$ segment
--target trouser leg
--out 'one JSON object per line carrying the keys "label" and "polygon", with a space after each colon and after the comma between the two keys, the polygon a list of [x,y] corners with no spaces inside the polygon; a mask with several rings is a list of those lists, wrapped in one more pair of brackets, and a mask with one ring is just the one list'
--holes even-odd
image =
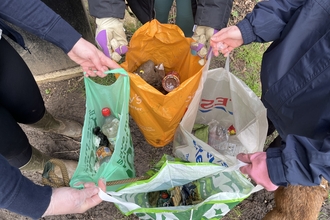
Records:
{"label": "trouser leg", "polygon": [[40,120],[43,116],[45,112],[45,106],[38,86],[31,72],[25,62],[12,46],[7,41],[2,38],[0,41],[0,49],[1,47],[0,56],[0,105],[4,107],[12,116],[17,122],[27,124],[34,123]]}
{"label": "trouser leg", "polygon": [[190,37],[193,35],[193,31],[194,21],[192,8],[191,3],[191,1],[187,0],[177,0],[176,3],[177,12],[176,19],[176,25],[177,25],[181,28],[185,35],[185,37]]}
{"label": "trouser leg", "polygon": [[32,150],[27,137],[21,128],[16,121],[8,111],[0,105],[0,122],[1,120],[0,127],[0,154],[4,156],[9,162],[13,166],[18,168],[22,166],[28,162],[31,158]]}
{"label": "trouser leg", "polygon": [[26,64],[21,57],[11,45],[2,37],[0,40],[0,110],[0,153],[7,158],[11,165],[18,167],[22,166],[30,159],[32,152],[28,139],[23,131],[17,123],[34,123],[41,119],[45,111],[44,103],[38,87],[31,72]]}
{"label": "trouser leg", "polygon": [[161,23],[168,23],[168,19],[169,13],[173,3],[173,0],[155,0],[155,15],[157,20]]}

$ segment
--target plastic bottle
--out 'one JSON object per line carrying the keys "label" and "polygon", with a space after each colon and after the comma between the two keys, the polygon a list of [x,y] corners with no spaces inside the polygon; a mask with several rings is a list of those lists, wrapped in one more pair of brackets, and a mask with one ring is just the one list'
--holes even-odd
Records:
{"label": "plastic bottle", "polygon": [[106,107],[102,109],[102,114],[105,118],[104,124],[102,125],[101,130],[103,134],[107,136],[108,139],[111,146],[110,147],[110,148],[113,152],[115,146],[116,138],[119,126],[119,121],[111,112],[110,108]]}
{"label": "plastic bottle", "polygon": [[109,162],[113,152],[109,147],[111,146],[106,136],[106,135],[103,134],[100,127],[98,126],[93,129],[93,131],[94,137],[93,142],[96,147],[97,147],[96,153],[97,159],[98,157],[98,162],[96,162],[94,167],[96,171],[97,171],[102,164],[105,163]]}
{"label": "plastic bottle", "polygon": [[179,74],[177,72],[173,71],[172,71],[167,74],[166,75],[162,80],[162,86],[166,92],[170,92],[176,88],[180,85]]}

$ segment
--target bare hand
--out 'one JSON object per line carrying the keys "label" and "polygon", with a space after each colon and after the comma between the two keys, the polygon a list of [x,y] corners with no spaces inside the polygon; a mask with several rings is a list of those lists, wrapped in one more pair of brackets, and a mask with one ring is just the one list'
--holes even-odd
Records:
{"label": "bare hand", "polygon": [[80,190],[68,187],[64,187],[58,188],[53,189],[53,194],[52,194],[50,203],[46,211],[43,216],[68,214],[83,213],[89,209],[101,203],[102,199],[98,195],[99,190],[101,189],[106,192],[106,184],[100,179],[98,183],[100,188],[100,189],[93,183],[84,183],[84,189]]}
{"label": "bare hand", "polygon": [[266,153],[264,152],[256,152],[258,153],[248,154],[239,153],[236,158],[243,162],[248,163],[248,165],[241,167],[240,170],[243,174],[246,174],[258,184],[263,186],[267,191],[273,191],[277,189],[279,187],[272,183],[269,177],[268,170],[266,162]]}
{"label": "bare hand", "polygon": [[97,76],[104,77],[107,75],[103,73],[109,69],[109,68],[112,69],[121,68],[119,64],[109,58],[101,51],[92,44],[81,37],[70,51],[69,51],[68,55],[70,58],[72,60],[81,66],[84,72],[86,73],[85,76],[93,76],[91,77]]}
{"label": "bare hand", "polygon": [[228,54],[234,49],[242,45],[243,43],[243,39],[240,31],[238,27],[236,26],[230,26],[222,29],[211,37],[210,44],[211,47],[214,55],[217,56],[219,55],[219,50],[224,56],[228,56]]}

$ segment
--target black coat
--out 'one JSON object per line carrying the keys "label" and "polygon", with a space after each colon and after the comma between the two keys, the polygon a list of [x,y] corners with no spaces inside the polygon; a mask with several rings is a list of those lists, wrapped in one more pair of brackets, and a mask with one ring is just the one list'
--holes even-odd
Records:
{"label": "black coat", "polygon": [[[207,26],[219,30],[224,27],[226,27],[229,19],[233,3],[233,0],[191,0],[196,25]],[[97,18],[113,17],[123,19],[125,15],[125,0],[89,0],[89,10],[91,15]],[[141,22],[143,24],[151,20],[155,17],[154,10],[154,0],[127,0],[128,4],[133,12],[136,16]]]}

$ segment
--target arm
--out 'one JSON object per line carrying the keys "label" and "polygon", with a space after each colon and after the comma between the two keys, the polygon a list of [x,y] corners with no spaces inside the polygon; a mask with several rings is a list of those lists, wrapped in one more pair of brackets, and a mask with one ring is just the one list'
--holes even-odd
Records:
{"label": "arm", "polygon": [[242,33],[244,44],[248,44],[252,42],[269,42],[278,39],[281,35],[282,31],[290,19],[298,8],[303,5],[306,0],[270,0],[258,2],[251,13],[247,14],[245,18],[237,24],[238,27]]}
{"label": "arm", "polygon": [[230,16],[233,4],[233,0],[198,0],[197,3],[197,7],[195,17],[195,24],[199,26],[205,26],[213,28],[217,30],[219,30],[227,26],[228,21]]}
{"label": "arm", "polygon": [[[82,213],[102,202],[102,199],[98,196],[99,188],[93,183],[84,183],[84,189],[79,190],[68,187],[65,187],[53,189],[48,186],[42,186],[35,184],[20,173],[20,170],[10,165],[4,157],[0,154],[0,175],[1,179],[0,184],[0,207],[9,210],[18,214],[30,217],[34,219],[38,219],[42,216],[67,214]],[[104,181],[100,180],[98,184],[100,188],[104,191],[107,189]]]}
{"label": "arm", "polygon": [[192,38],[195,42],[192,42],[190,47],[193,55],[197,55],[201,58],[198,63],[204,66],[205,62],[204,58],[207,58],[210,51],[210,38],[221,29],[227,26],[233,4],[233,0],[197,0],[197,7],[192,1],[192,5],[193,11],[196,7],[196,13],[194,17],[196,26]]}
{"label": "arm", "polygon": [[95,40],[98,46],[103,52],[107,56],[118,62],[127,51],[128,49],[128,43],[125,32],[124,27],[124,21],[123,19],[125,15],[125,1],[121,0],[88,0],[89,7],[89,11],[91,15],[95,17],[96,25],[97,25],[95,33]]}
{"label": "arm", "polygon": [[0,175],[1,179],[0,184],[0,208],[3,208],[19,214],[28,216],[35,219],[40,218],[46,210],[50,203],[51,196],[52,192],[51,188],[47,186],[40,186],[35,184],[31,181],[22,175],[18,169],[11,166],[4,157],[0,154]]}
{"label": "arm", "polygon": [[0,18],[1,18],[41,38],[54,44],[62,49],[66,54],[70,51],[75,43],[82,37],[78,32],[51,9],[39,0],[31,0],[27,1],[23,0],[4,0],[0,2]]}
{"label": "arm", "polygon": [[103,18],[112,17],[116,18],[123,19],[125,15],[125,7],[126,9],[125,1],[121,0],[88,0],[89,11],[90,15],[91,15],[97,18]]}
{"label": "arm", "polygon": [[310,186],[320,185],[322,176],[328,181],[330,178],[330,135],[323,140],[315,140],[296,135],[288,135],[285,142],[283,142],[281,147],[268,148],[266,152],[260,152],[249,154],[238,154],[236,158],[248,164],[240,168],[241,172],[249,176],[258,184],[264,186],[266,190],[271,191],[275,190],[279,186],[297,185]]}
{"label": "arm", "polygon": [[288,184],[297,184],[311,186],[320,184],[321,176],[330,181],[330,136],[325,138],[324,140],[315,140],[300,136],[294,135],[288,135],[285,143],[282,143],[282,147],[278,148],[271,148],[267,150],[267,165],[270,179],[274,184],[286,186]]}
{"label": "arm", "polygon": [[219,51],[226,56],[234,49],[242,45],[248,44],[252,42],[267,42],[275,40],[279,38],[287,23],[299,7],[302,6],[305,0],[270,0],[268,1],[264,1],[257,3],[255,7],[251,13],[247,14],[245,18],[234,26],[227,27],[222,29],[211,37],[210,44],[215,56],[219,56]]}
{"label": "arm", "polygon": [[42,2],[38,0],[31,0],[27,1],[23,0],[4,0],[0,2],[0,17],[24,29],[29,32],[58,46],[75,62],[82,66],[83,71],[87,73],[86,76],[97,76],[105,77],[104,71],[108,70],[109,67],[113,69],[121,67],[116,63],[108,58],[92,44],[82,38],[80,34],[57,14]]}

